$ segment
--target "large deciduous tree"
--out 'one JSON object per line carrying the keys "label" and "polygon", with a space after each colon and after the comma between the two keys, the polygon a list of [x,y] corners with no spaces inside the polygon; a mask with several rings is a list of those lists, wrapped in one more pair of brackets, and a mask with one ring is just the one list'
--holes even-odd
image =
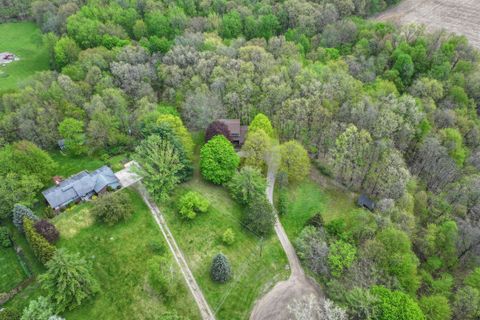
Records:
{"label": "large deciduous tree", "polygon": [[65,147],[67,151],[74,155],[79,155],[85,153],[85,142],[84,125],[83,121],[78,120],[73,118],[65,118],[59,125],[58,129],[60,134],[65,142]]}
{"label": "large deciduous tree", "polygon": [[237,167],[238,167],[240,160],[234,149],[232,144],[222,135],[217,135],[203,146],[200,153],[200,165],[202,176],[207,180],[217,184],[222,184],[228,182],[233,176]]}
{"label": "large deciduous tree", "polygon": [[280,171],[286,174],[289,182],[299,182],[305,179],[308,175],[310,171],[310,160],[307,152],[299,142],[293,140],[285,143],[280,146],[281,159],[280,162]]}
{"label": "large deciduous tree", "polygon": [[228,184],[228,187],[233,198],[242,205],[246,206],[257,198],[265,196],[266,184],[266,180],[258,169],[247,166],[245,166],[238,172],[236,172],[232,179]]}

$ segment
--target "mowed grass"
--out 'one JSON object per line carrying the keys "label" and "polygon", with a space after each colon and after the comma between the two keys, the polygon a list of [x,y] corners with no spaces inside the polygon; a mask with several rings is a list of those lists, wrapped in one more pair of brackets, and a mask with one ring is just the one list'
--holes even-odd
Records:
{"label": "mowed grass", "polygon": [[107,159],[103,160],[96,156],[82,156],[76,157],[60,151],[50,152],[50,155],[54,161],[58,164],[58,166],[55,174],[62,176],[65,178],[80,172],[84,170],[91,171],[95,170],[105,165],[109,165],[113,171],[117,171],[122,169],[123,167],[121,162],[129,157],[124,154],[117,155]]}
{"label": "mowed grass", "polygon": [[[241,319],[248,319],[252,308],[255,301],[263,296],[275,283],[288,277],[289,273],[286,267],[288,263],[283,250],[278,240],[274,234],[264,240],[246,231],[242,226],[240,220],[242,213],[242,208],[232,200],[228,193],[224,188],[203,182],[197,175],[194,179],[178,188],[168,205],[164,205],[162,209],[166,215],[169,226],[185,256],[192,271],[217,318],[226,320]],[[179,197],[188,190],[193,190],[202,194],[211,204],[208,212],[197,216],[193,221],[186,221],[180,217],[176,210],[176,204]],[[212,281],[210,275],[210,268],[213,257],[220,252],[226,255],[230,262],[233,273],[233,278],[225,284],[219,284]],[[227,228],[231,228],[235,234],[235,243],[230,246],[223,244],[222,235]]]}
{"label": "mowed grass", "polygon": [[7,248],[0,247],[0,294],[8,292],[16,286],[26,278],[26,274],[21,265],[19,261],[15,251],[13,247]]}
{"label": "mowed grass", "polygon": [[[94,277],[98,280],[101,290],[94,298],[72,311],[67,312],[63,316],[70,320],[100,319],[104,320],[139,319],[161,319],[161,315],[168,311],[176,310],[178,314],[192,320],[199,319],[199,311],[184,282],[175,296],[167,301],[158,293],[150,289],[147,280],[147,261],[156,254],[151,248],[150,243],[161,243],[166,247],[163,237],[151,214],[139,195],[135,191],[127,189],[119,192],[126,192],[129,196],[134,209],[134,214],[126,221],[113,226],[109,226],[96,222],[90,211],[92,203],[83,203],[64,212],[52,220],[62,235],[56,247],[65,248],[71,252],[77,252],[92,265]],[[28,300],[42,294],[36,282],[10,304],[15,307],[21,309],[28,304]],[[165,256],[173,262],[173,258],[167,250]]]}
{"label": "mowed grass", "polygon": [[9,52],[14,54],[21,59],[10,63],[3,67],[0,66],[0,92],[10,89],[14,89],[27,79],[37,71],[45,70],[49,70],[49,59],[47,49],[42,40],[42,35],[40,30],[33,22],[20,22],[18,23],[10,23],[0,24],[0,52]]}
{"label": "mowed grass", "polygon": [[[295,240],[309,219],[317,213],[321,214],[325,222],[341,217],[356,208],[353,196],[350,194],[332,185],[322,185],[309,178],[299,184],[287,187],[287,196],[288,200],[287,211],[280,219],[291,241]],[[276,196],[280,190],[276,189]],[[318,177],[317,172],[314,177]]]}

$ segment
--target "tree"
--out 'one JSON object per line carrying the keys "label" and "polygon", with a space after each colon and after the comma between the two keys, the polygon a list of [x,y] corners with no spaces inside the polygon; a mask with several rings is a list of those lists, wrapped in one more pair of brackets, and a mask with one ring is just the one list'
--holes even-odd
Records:
{"label": "tree", "polygon": [[455,293],[453,305],[454,309],[454,319],[462,319],[469,320],[478,319],[480,316],[480,290],[478,290],[469,286],[464,286],[466,287],[461,288]]}
{"label": "tree", "polygon": [[337,306],[330,300],[325,298],[321,300],[317,299],[314,294],[309,294],[311,295],[301,297],[300,299],[295,299],[292,303],[288,305],[288,310],[291,315],[293,320],[320,320],[324,319],[329,320],[347,320],[348,318],[347,314],[345,310]]}
{"label": "tree", "polygon": [[294,243],[300,259],[302,259],[312,271],[319,275],[327,276],[329,273],[329,265],[328,261],[329,249],[326,240],[324,229],[318,229],[313,226],[306,226],[302,231]]}
{"label": "tree", "polygon": [[127,193],[123,192],[117,192],[115,193],[106,193],[100,196],[94,201],[94,205],[91,211],[94,216],[99,220],[104,223],[110,226],[114,225],[121,221],[127,220],[131,216],[133,212],[133,208],[129,197]]}
{"label": "tree", "polygon": [[19,231],[24,232],[23,225],[24,219],[25,217],[29,219],[34,222],[38,221],[39,219],[29,208],[23,205],[19,204],[15,204],[12,213],[13,211],[13,222]]}
{"label": "tree", "polygon": [[34,226],[34,222],[24,215],[23,220],[23,226],[26,238],[33,252],[36,257],[41,263],[45,265],[49,261],[51,260],[54,255],[56,250],[55,246],[51,244],[41,235],[35,230]]}
{"label": "tree", "polygon": [[224,38],[225,38],[229,39],[238,37],[242,32],[243,27],[242,22],[242,20],[238,12],[234,11],[230,11],[230,12],[224,15],[222,19],[220,30],[220,35]]}
{"label": "tree", "polygon": [[291,140],[281,145],[280,149],[281,157],[280,168],[280,172],[284,172],[287,176],[289,182],[299,182],[305,179],[308,175],[310,171],[310,160],[307,152],[300,143],[294,140]]}
{"label": "tree", "polygon": [[35,222],[34,226],[37,233],[41,235],[44,238],[51,244],[53,244],[57,242],[60,236],[59,232],[53,224],[46,220],[40,220],[36,222]]}
{"label": "tree", "polygon": [[183,145],[185,151],[188,157],[191,158],[193,157],[193,153],[194,145],[192,138],[190,134],[184,125],[180,117],[174,115],[168,114],[164,114],[159,116],[157,120],[157,125],[165,125],[170,126],[174,133],[179,139]]}
{"label": "tree", "polygon": [[424,320],[425,317],[417,303],[408,295],[400,291],[392,291],[384,287],[376,286],[371,289],[372,294],[377,297],[377,301],[375,304],[375,309],[377,313],[374,319],[383,320]]}
{"label": "tree", "polygon": [[344,270],[349,268],[353,263],[356,257],[356,248],[350,244],[341,240],[337,240],[330,245],[330,249],[328,257],[328,263],[331,274],[335,277],[340,277],[340,276]]}
{"label": "tree", "polygon": [[222,236],[222,241],[227,245],[232,245],[235,241],[235,234],[231,228],[227,228],[229,229],[226,229]]}
{"label": "tree", "polygon": [[212,122],[207,128],[205,135],[205,141],[207,142],[217,135],[222,135],[226,138],[231,142],[232,142],[231,132],[230,131],[228,127],[224,122],[216,120],[216,121]]}
{"label": "tree", "polygon": [[36,196],[38,191],[44,186],[35,176],[24,175],[20,176],[14,173],[10,173],[4,176],[0,175],[0,179],[2,182],[0,185],[0,219],[9,217],[15,204],[21,204],[25,206],[33,206],[37,200]]}
{"label": "tree", "polygon": [[233,198],[242,205],[246,206],[250,203],[255,199],[259,197],[264,197],[266,188],[266,180],[258,169],[247,166],[244,166],[240,171],[236,172],[230,182],[228,182],[227,186]]}
{"label": "tree", "polygon": [[173,189],[180,181],[179,175],[184,167],[180,161],[178,152],[175,150],[170,142],[156,135],[151,135],[140,143],[140,145],[136,148],[134,158],[140,165],[139,174],[144,177],[144,183],[148,191],[158,199],[165,200]]}
{"label": "tree", "polygon": [[200,167],[202,175],[205,179],[216,184],[221,184],[230,181],[235,173],[235,171],[239,164],[240,160],[234,149],[232,144],[222,135],[217,135],[209,141],[201,148],[200,157]]}
{"label": "tree", "polygon": [[212,262],[211,270],[210,272],[212,280],[216,282],[223,283],[227,282],[230,279],[231,275],[231,270],[229,262],[226,256],[225,257],[222,253],[218,253],[214,258]]}
{"label": "tree", "polygon": [[209,201],[197,192],[193,191],[189,191],[180,197],[178,204],[178,210],[182,217],[189,219],[194,219],[197,214],[207,212],[210,204]]}
{"label": "tree", "polygon": [[425,316],[426,320],[448,320],[452,318],[452,313],[448,299],[443,296],[437,295],[432,296],[425,296],[420,299],[419,304]]}
{"label": "tree", "polygon": [[84,124],[82,121],[72,118],[65,118],[59,125],[58,129],[61,136],[64,138],[66,150],[74,155],[80,155],[86,152],[85,144]]}
{"label": "tree", "polygon": [[57,66],[59,70],[60,70],[67,65],[75,62],[78,58],[80,52],[80,48],[78,46],[75,41],[67,36],[60,38],[56,43],[54,48],[55,60]]}
{"label": "tree", "polygon": [[50,317],[54,314],[52,305],[47,298],[41,296],[34,300],[30,301],[29,305],[25,308],[22,315],[21,320],[50,320]]}
{"label": "tree", "polygon": [[64,249],[59,249],[47,264],[47,271],[39,277],[43,289],[48,293],[48,297],[52,302],[54,306],[54,310],[59,313],[76,308],[99,291],[99,285],[92,275],[91,270],[84,259],[80,258],[78,254],[70,254]]}
{"label": "tree", "polygon": [[20,320],[21,318],[21,313],[16,310],[17,309],[7,308],[3,308],[0,312],[0,320]]}
{"label": "tree", "polygon": [[480,267],[476,267],[469,275],[468,274],[464,281],[465,285],[469,286],[476,289],[480,291]]}
{"label": "tree", "polygon": [[254,133],[255,132],[259,130],[263,130],[269,137],[273,138],[274,134],[273,128],[271,123],[268,117],[262,113],[258,113],[251,122],[248,128],[248,134]]}
{"label": "tree", "polygon": [[249,166],[263,170],[266,166],[266,161],[268,157],[272,150],[272,141],[270,137],[262,130],[258,130],[252,133],[249,133],[243,146],[242,147],[242,152],[245,158],[244,163],[247,166]]}
{"label": "tree", "polygon": [[255,198],[251,203],[249,203],[245,211],[242,219],[244,227],[248,230],[254,234],[258,236],[264,236],[268,235],[272,231],[275,220],[275,218],[272,205],[269,203],[265,195],[260,197]]}

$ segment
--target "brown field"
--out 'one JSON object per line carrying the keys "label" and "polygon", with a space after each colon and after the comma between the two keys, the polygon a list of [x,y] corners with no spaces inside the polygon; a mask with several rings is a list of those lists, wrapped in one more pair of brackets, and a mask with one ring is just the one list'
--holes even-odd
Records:
{"label": "brown field", "polygon": [[403,0],[401,3],[377,16],[376,19],[381,20],[389,20],[400,24],[417,23],[425,24],[429,30],[434,30],[443,28],[454,33],[465,35],[473,46],[480,48],[480,0]]}

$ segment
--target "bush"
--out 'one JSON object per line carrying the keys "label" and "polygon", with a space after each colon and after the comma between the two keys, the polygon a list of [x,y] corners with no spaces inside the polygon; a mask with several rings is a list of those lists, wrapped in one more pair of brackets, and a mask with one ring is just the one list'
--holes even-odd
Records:
{"label": "bush", "polygon": [[39,219],[30,209],[23,205],[19,204],[15,204],[13,210],[13,222],[19,231],[24,232],[23,227],[23,226],[24,217],[26,217],[32,221],[35,222],[39,220]]}
{"label": "bush", "polygon": [[110,226],[127,219],[132,215],[133,209],[131,205],[130,200],[127,194],[123,192],[118,192],[116,193],[107,193],[102,195],[94,201],[94,207],[92,208],[92,212],[95,217],[102,222]]}
{"label": "bush", "polygon": [[36,222],[34,226],[36,231],[46,239],[49,243],[53,244],[57,242],[59,238],[59,232],[53,224],[46,220],[41,220]]}
{"label": "bush", "polygon": [[48,300],[46,297],[41,296],[34,300],[30,301],[29,305],[24,310],[22,315],[21,320],[49,320],[54,313],[52,304]]}
{"label": "bush", "polygon": [[36,231],[34,226],[33,221],[26,217],[24,217],[23,226],[26,238],[34,254],[41,263],[45,265],[53,256],[55,253],[56,248],[51,244],[41,235]]}
{"label": "bush", "polygon": [[9,232],[7,228],[5,227],[0,227],[0,247],[2,247],[7,248],[12,246],[12,242],[11,241]]}
{"label": "bush", "polygon": [[221,252],[214,257],[211,268],[211,274],[212,280],[217,282],[224,283],[228,281],[230,279],[231,275],[231,270],[230,265],[227,258]]}
{"label": "bush", "polygon": [[149,243],[148,245],[151,252],[157,255],[163,255],[166,251],[165,245],[160,241],[158,240],[154,240],[150,242]]}
{"label": "bush", "polygon": [[207,142],[217,135],[222,135],[231,142],[232,142],[231,132],[230,131],[228,127],[224,122],[220,121],[216,121],[212,122],[207,128],[205,135],[205,142]]}
{"label": "bush", "polygon": [[318,229],[323,228],[325,224],[322,216],[321,213],[318,213],[308,219],[306,225],[311,226],[312,226]]}
{"label": "bush", "polygon": [[179,200],[178,205],[178,210],[182,217],[190,219],[194,219],[198,213],[203,213],[207,212],[209,205],[208,199],[206,199],[197,192],[193,191],[189,191],[182,196]]}
{"label": "bush", "polygon": [[214,137],[201,148],[200,157],[200,165],[202,176],[207,180],[217,184],[222,184],[231,180],[240,162],[240,158],[236,153],[231,143],[222,135],[218,135]]}
{"label": "bush", "polygon": [[0,311],[0,320],[20,320],[21,314],[21,313],[14,309],[8,308],[4,308],[4,309]]}
{"label": "bush", "polygon": [[288,197],[287,193],[285,189],[281,189],[279,193],[279,195],[277,203],[277,211],[280,216],[284,215],[287,213],[288,201]]}
{"label": "bush", "polygon": [[222,241],[227,245],[232,245],[235,241],[235,235],[232,229],[230,228],[229,228],[223,233],[222,237]]}

